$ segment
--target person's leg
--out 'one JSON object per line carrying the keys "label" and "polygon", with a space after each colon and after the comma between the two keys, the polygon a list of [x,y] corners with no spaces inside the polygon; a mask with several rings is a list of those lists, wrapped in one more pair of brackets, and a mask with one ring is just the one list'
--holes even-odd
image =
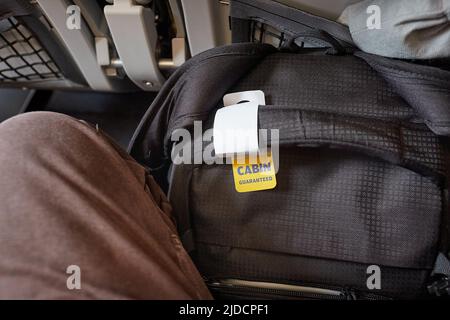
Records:
{"label": "person's leg", "polygon": [[[64,115],[40,112],[18,116],[0,124],[0,299],[52,299],[92,298],[109,299],[121,298],[142,299],[161,299],[212,298],[198,272],[182,246],[171,218],[170,206],[160,189],[144,169],[101,133],[84,123]],[[79,266],[81,273],[81,290],[68,290],[67,280],[73,273],[66,274],[67,268],[72,265]],[[78,283],[73,276],[68,284]]]}

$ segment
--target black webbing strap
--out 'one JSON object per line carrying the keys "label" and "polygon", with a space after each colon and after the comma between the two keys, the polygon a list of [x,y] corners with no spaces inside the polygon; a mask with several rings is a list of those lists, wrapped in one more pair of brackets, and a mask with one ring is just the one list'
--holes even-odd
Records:
{"label": "black webbing strap", "polygon": [[450,71],[397,59],[392,59],[359,51],[354,54],[355,56],[362,59],[372,67],[394,90],[399,95],[413,108],[435,134],[443,136],[450,136]]}
{"label": "black webbing strap", "polygon": [[330,113],[286,108],[278,106],[259,106],[259,129],[279,129],[279,145],[305,146],[319,147],[323,146],[353,150],[382,159],[391,163],[407,168],[430,178],[441,186],[445,182],[446,174],[446,150],[443,144],[439,141],[439,137],[434,134],[424,125],[408,125],[395,122],[382,121],[359,117],[343,116]]}

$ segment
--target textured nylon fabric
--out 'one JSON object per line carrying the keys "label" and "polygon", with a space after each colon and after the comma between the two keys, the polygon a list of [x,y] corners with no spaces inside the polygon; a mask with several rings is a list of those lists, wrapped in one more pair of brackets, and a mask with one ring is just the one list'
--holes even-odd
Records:
{"label": "textured nylon fabric", "polygon": [[198,242],[224,246],[356,262],[369,264],[374,263],[386,266],[412,268],[432,268],[435,262],[441,207],[441,193],[438,187],[429,180],[409,170],[366,157],[340,150],[325,150],[302,148],[281,149],[280,156],[280,167],[277,177],[277,187],[273,190],[240,194],[235,192],[231,168],[227,166],[208,166],[194,169],[191,185],[190,204],[195,235]]}
{"label": "textured nylon fabric", "polygon": [[225,165],[184,167],[185,179],[178,175],[171,185],[183,185],[171,200],[183,199],[184,208],[177,211],[189,225],[183,229],[195,245],[194,257],[202,274],[209,278],[233,278],[323,286],[349,287],[365,291],[366,268],[372,264],[381,265],[383,272],[383,290],[379,293],[399,297],[409,297],[423,294],[438,252],[443,205],[441,183],[446,181],[447,150],[441,140],[429,130],[419,113],[397,94],[391,86],[363,60],[352,56],[329,56],[317,54],[276,53],[267,56],[229,91],[264,90],[268,106],[260,106],[259,121],[260,128],[279,129],[282,148],[276,189],[244,194],[235,192],[231,168]]}
{"label": "textured nylon fabric", "polygon": [[[173,74],[163,87],[144,116],[135,133],[128,149],[129,153],[138,161],[145,164],[151,168],[157,168],[165,161],[170,158],[171,132],[179,128],[190,128],[195,120],[206,120],[211,112],[221,100],[225,92],[260,61],[263,57],[276,50],[270,45],[252,44],[247,43],[215,48],[199,54],[185,63]],[[155,178],[163,185],[163,181],[157,175]]]}
{"label": "textured nylon fabric", "polygon": [[398,94],[415,110],[435,134],[449,136],[450,132],[450,71],[434,67],[419,65],[399,60],[395,60],[382,57],[361,52],[355,54],[364,60],[393,87]]}
{"label": "textured nylon fabric", "polygon": [[446,150],[443,144],[439,144],[439,138],[424,125],[403,123],[392,121],[378,121],[374,119],[351,116],[341,116],[340,114],[299,110],[295,108],[280,108],[276,106],[261,106],[259,112],[259,127],[265,129],[278,128],[280,133],[280,145],[312,146],[331,146],[344,148],[357,149],[366,154],[379,157],[385,160],[411,169],[433,177],[438,181],[445,178],[446,168]]}
{"label": "textured nylon fabric", "polygon": [[228,91],[233,92],[258,89],[266,92],[266,104],[299,109],[337,113],[342,116],[354,116],[387,120],[409,120],[415,116],[414,110],[401,98],[390,87],[368,64],[361,60],[352,56],[335,56],[283,53],[276,53],[268,56],[235,86]]}
{"label": "textured nylon fabric", "polygon": [[[367,291],[366,283],[367,277],[367,264],[347,262],[339,260],[321,259],[308,256],[288,255],[270,252],[220,246],[198,243],[198,255],[196,255],[196,265],[202,271],[204,276],[210,279],[228,278],[233,279],[245,279],[253,281],[269,281],[277,283],[299,284],[307,286],[350,288],[361,291]],[[383,294],[388,297],[413,298],[426,294],[426,282],[430,271],[419,269],[394,268],[382,266],[383,275],[382,284]]]}

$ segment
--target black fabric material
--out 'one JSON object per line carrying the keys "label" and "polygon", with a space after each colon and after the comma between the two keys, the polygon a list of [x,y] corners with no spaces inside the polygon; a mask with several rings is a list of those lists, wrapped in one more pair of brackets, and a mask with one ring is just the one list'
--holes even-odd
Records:
{"label": "black fabric material", "polygon": [[[294,38],[296,34],[307,32],[313,30],[321,30],[333,36],[343,47],[350,48],[355,48],[348,27],[339,23],[320,17],[316,16],[271,0],[231,0],[230,17],[250,21],[250,20],[262,22],[271,26],[284,33],[289,37]],[[241,25],[238,29],[233,29],[233,34],[237,34],[233,38],[234,42],[249,41],[249,39],[241,38],[237,35],[242,29],[242,20]]]}
{"label": "black fabric material", "polygon": [[240,194],[235,192],[231,168],[223,165],[194,168],[189,197],[196,242],[236,248],[242,248],[293,255],[307,256],[395,267],[432,269],[437,255],[438,232],[441,220],[441,189],[429,180],[409,170],[342,150],[322,150],[302,148],[280,150],[280,167],[277,177],[277,187],[273,190]]}
{"label": "black fabric material", "polygon": [[[149,166],[153,163],[147,156],[163,162],[170,149],[169,137],[174,128],[189,128],[195,120],[213,120],[215,109],[222,107],[220,100],[225,93],[249,90],[261,90],[265,92],[267,106],[260,106],[259,128],[279,129],[282,148],[280,154],[280,170],[277,175],[278,186],[272,190],[241,194],[235,191],[230,165],[186,165],[173,167],[170,196],[183,239],[191,247],[200,271],[208,278],[229,278],[298,284],[305,283],[320,287],[336,286],[368,292],[365,282],[367,265],[376,264],[382,268],[382,295],[402,298],[422,296],[440,248],[447,183],[448,144],[429,129],[427,120],[381,75],[362,59],[351,55],[331,56],[316,50],[300,50],[300,54],[276,52],[267,47],[240,43],[236,48],[249,52],[258,47],[258,54],[221,55],[219,50],[236,51],[227,47],[213,51],[211,61],[207,58],[193,61],[171,80],[152,106],[136,137],[135,156]],[[242,55],[253,63],[243,72],[232,69],[242,67]],[[430,80],[426,85],[431,88],[435,84]],[[218,90],[210,100],[212,90]]]}
{"label": "black fabric material", "polygon": [[435,134],[449,136],[450,134],[450,71],[428,66],[419,65],[403,61],[390,59],[361,52],[359,52],[355,55],[363,59],[385,79],[395,90],[421,117]]}
{"label": "black fabric material", "polygon": [[233,85],[264,57],[276,50],[270,45],[246,44],[238,44],[213,49],[198,55],[186,63],[172,75],[163,87],[151,106],[144,116],[130,144],[129,151],[137,160],[144,163],[152,169],[160,167],[169,158],[170,146],[170,135],[175,129],[192,126],[194,121],[207,119],[210,113],[217,105],[227,90]]}
{"label": "black fabric material", "polygon": [[392,87],[365,62],[351,55],[339,56],[324,55],[325,51],[303,50],[304,54],[300,53],[273,53],[262,59],[258,65],[250,70],[237,84],[227,90],[233,92],[259,89],[266,94],[266,104],[286,108],[337,113],[342,116],[352,116],[385,121],[394,121],[420,122],[416,112],[394,91]]}
{"label": "black fabric material", "polygon": [[192,171],[190,166],[178,166],[175,170],[171,169],[169,181],[178,181],[175,183],[171,184],[168,193],[168,198],[174,199],[171,203],[174,211],[177,212],[177,227],[180,238],[186,251],[189,253],[195,250],[195,241],[193,233],[193,227],[191,221],[191,216],[189,211],[190,205],[190,199],[187,195],[187,192],[190,188],[190,186]]}
{"label": "black fabric material", "polygon": [[251,24],[249,20],[230,17],[230,22],[231,30],[233,30],[232,35],[232,43],[242,43],[249,42],[251,37]]}
{"label": "black fabric material", "polygon": [[[265,281],[317,287],[329,287],[337,289],[344,288],[349,288],[361,293],[378,293],[372,291],[368,291],[366,285],[367,275],[366,271],[369,264],[354,263],[337,260],[322,259],[306,256],[296,256],[280,254],[275,252],[265,252],[240,248],[234,248],[210,245],[199,243],[198,247],[199,253],[194,256],[196,265],[203,271],[203,275],[210,279],[228,278],[233,279],[245,279],[253,281]],[[382,266],[383,274],[382,283],[383,293],[388,297],[408,299],[427,296],[425,284],[429,275],[429,270],[395,268]],[[292,279],[302,279],[296,282]],[[357,294],[358,299],[361,296]]]}
{"label": "black fabric material", "polygon": [[402,166],[432,178],[436,182],[443,186],[445,181],[447,164],[446,163],[447,150],[444,145],[439,142],[439,138],[431,132],[424,125],[393,122],[381,122],[361,117],[349,116],[342,116],[338,114],[282,108],[275,106],[261,106],[259,112],[259,129],[279,128],[279,145],[304,146],[324,146],[344,149],[357,150],[370,156],[374,156],[396,165]]}

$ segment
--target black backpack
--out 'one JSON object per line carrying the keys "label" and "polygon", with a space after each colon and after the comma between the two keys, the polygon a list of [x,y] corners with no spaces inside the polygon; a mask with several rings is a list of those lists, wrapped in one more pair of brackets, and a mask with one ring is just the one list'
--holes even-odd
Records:
{"label": "black backpack", "polygon": [[[146,114],[133,139],[129,153],[148,167],[158,181],[168,192],[183,243],[216,297],[227,298],[309,298],[354,299],[419,298],[449,294],[449,275],[448,182],[450,118],[450,71],[426,64],[389,59],[356,51],[347,30],[340,25],[270,1],[241,0],[230,3],[234,42],[254,40],[256,27],[262,40],[261,32],[272,29],[270,36],[279,40],[278,47],[257,43],[239,43],[210,50],[191,59],[170,78]],[[265,129],[280,129],[280,155],[276,189],[247,193],[235,192],[231,165],[172,165],[170,156],[173,145],[170,134],[180,128],[192,129],[194,121],[203,121],[204,130],[210,128],[216,111],[223,106],[221,99],[226,93],[261,89],[266,95],[266,106],[259,106],[258,127]],[[378,285],[370,284],[376,274]]]}

